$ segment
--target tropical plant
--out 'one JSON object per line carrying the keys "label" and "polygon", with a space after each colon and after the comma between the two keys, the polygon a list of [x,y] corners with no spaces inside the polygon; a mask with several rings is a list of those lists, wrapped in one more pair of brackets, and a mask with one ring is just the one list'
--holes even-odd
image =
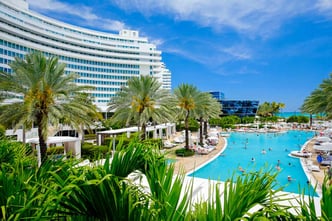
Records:
{"label": "tropical plant", "polygon": [[284,108],[285,106],[285,104],[283,103],[271,102],[265,102],[259,106],[257,111],[257,115],[264,117],[268,117],[273,116],[280,111],[280,109]]}
{"label": "tropical plant", "polygon": [[161,88],[161,85],[156,78],[149,76],[142,76],[138,77],[134,77],[128,80],[127,85],[112,98],[109,104],[108,111],[114,111],[114,115],[112,117],[112,122],[121,122],[126,121],[126,126],[133,120],[137,123],[138,131],[141,131],[141,139],[144,140],[146,135],[146,130],[147,122],[151,120],[157,123],[165,123],[173,120],[173,106],[170,104],[171,100],[171,96],[169,92]]}
{"label": "tropical plant", "polygon": [[189,150],[189,123],[188,125],[190,116],[194,118],[198,117],[197,112],[194,111],[198,109],[198,108],[202,106],[205,101],[206,96],[198,90],[195,86],[188,84],[181,84],[176,88],[174,89],[174,93],[176,105],[178,109],[177,118],[180,119],[184,119],[185,127],[185,148]]}
{"label": "tropical plant", "polygon": [[329,78],[328,79],[324,79],[317,89],[314,90],[304,101],[304,102],[300,108],[302,112],[305,112],[311,114],[319,114],[321,113],[326,114],[327,118],[331,118],[332,116],[332,73],[331,73]]}
{"label": "tropical plant", "polygon": [[15,130],[21,127],[28,130],[34,126],[38,126],[38,132],[41,157],[41,162],[44,162],[47,158],[46,150],[47,148],[46,144],[48,135],[48,129],[49,125],[57,125],[61,119],[66,119],[66,122],[74,126],[81,125],[88,125],[93,124],[97,115],[97,110],[87,95],[81,93],[91,88],[89,87],[76,85],[74,82],[78,75],[72,74],[65,75],[65,64],[59,63],[58,58],[54,56],[47,58],[40,52],[33,52],[25,56],[25,59],[17,58],[10,64],[13,74],[0,72],[0,94],[8,99],[17,97],[19,99],[11,99],[9,104],[4,104],[1,109],[0,117],[0,121],[14,125]]}
{"label": "tropical plant", "polygon": [[12,164],[0,163],[0,216],[2,220],[207,220],[325,220],[331,220],[332,190],[327,178],[322,189],[323,194],[321,200],[321,217],[316,213],[318,204],[311,197],[307,204],[304,197],[298,201],[302,207],[284,206],[282,201],[288,199],[287,195],[280,194],[275,178],[277,174],[274,169],[251,172],[232,178],[223,183],[218,182],[214,185],[209,187],[209,193],[203,197],[199,198],[192,180],[186,185],[183,171],[175,175],[174,165],[165,164],[165,158],[152,146],[147,148],[146,144],[135,142],[129,144],[126,148],[118,147],[111,162],[107,156],[105,164],[88,167],[79,167],[76,160],[46,161],[42,167],[31,167],[27,169],[21,166],[19,159]]}

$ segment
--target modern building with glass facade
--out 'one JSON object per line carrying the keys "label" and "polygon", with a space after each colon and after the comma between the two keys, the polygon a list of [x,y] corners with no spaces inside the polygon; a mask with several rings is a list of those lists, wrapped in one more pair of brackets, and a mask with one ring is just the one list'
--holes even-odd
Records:
{"label": "modern building with glass facade", "polygon": [[0,70],[11,73],[12,71],[8,65],[16,57],[23,58],[25,54],[36,50],[41,51],[47,56],[58,56],[60,62],[66,63],[66,73],[75,72],[80,76],[76,81],[77,84],[93,86],[94,90],[90,92],[94,99],[95,104],[103,111],[105,111],[110,98],[116,94],[126,83],[128,79],[143,75],[148,75],[156,77],[165,89],[171,90],[171,72],[167,69],[162,61],[161,51],[157,50],[156,45],[149,42],[147,38],[140,37],[138,31],[128,30],[123,30],[116,34],[100,32],[70,25],[41,15],[30,10],[27,2],[23,0],[0,0]]}
{"label": "modern building with glass facade", "polygon": [[255,100],[229,100],[225,99],[224,94],[224,93],[216,91],[212,91],[214,92],[208,92],[213,96],[211,97],[215,98],[221,103],[222,107],[222,114],[220,115],[224,116],[235,115],[240,117],[251,116],[255,116],[259,105],[259,101]]}
{"label": "modern building with glass facade", "polygon": [[222,116],[223,116],[235,115],[240,117],[251,116],[255,116],[258,108],[259,102],[260,101],[254,100],[221,100],[220,102],[222,105]]}

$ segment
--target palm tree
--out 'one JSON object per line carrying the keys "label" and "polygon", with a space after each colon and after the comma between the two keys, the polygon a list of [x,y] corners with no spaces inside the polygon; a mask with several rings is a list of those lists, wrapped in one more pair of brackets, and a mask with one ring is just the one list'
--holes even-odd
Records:
{"label": "palm tree", "polygon": [[189,124],[189,118],[190,116],[197,117],[197,113],[195,113],[195,109],[196,110],[201,106],[202,106],[205,100],[206,96],[198,90],[195,86],[187,84],[180,84],[174,91],[174,93],[175,99],[177,103],[177,107],[179,108],[178,117],[180,119],[184,119],[185,127],[185,148],[189,150],[189,136],[188,132]]}
{"label": "palm tree", "polygon": [[[200,132],[199,136],[200,140],[200,143],[203,143],[203,123],[208,121],[209,118],[217,118],[220,116],[221,112],[221,104],[214,98],[213,98],[211,94],[207,93],[203,93],[203,96],[206,97],[202,99],[202,101],[199,106],[195,111],[199,117],[200,125]],[[206,125],[205,128],[206,130]]]}
{"label": "palm tree", "polygon": [[55,125],[59,124],[59,119],[68,119],[70,124],[76,126],[77,121],[87,126],[93,123],[97,113],[97,107],[81,92],[92,88],[89,87],[76,85],[73,81],[77,78],[77,74],[71,74],[65,75],[65,64],[59,63],[58,58],[54,56],[47,58],[40,52],[34,52],[26,55],[24,59],[17,58],[10,64],[13,74],[0,72],[0,93],[7,98],[11,98],[15,97],[20,99],[11,100],[12,102],[3,106],[1,110],[0,117],[1,122],[10,122],[16,130],[20,127],[31,129],[34,124],[38,127],[38,131],[41,159],[42,164],[47,158],[46,152],[47,146],[48,129],[49,125]]}
{"label": "palm tree", "polygon": [[257,115],[265,117],[269,117],[274,116],[274,114],[279,112],[281,108],[284,108],[285,106],[285,104],[283,103],[271,102],[273,103],[265,102],[259,106],[257,111]]}
{"label": "palm tree", "polygon": [[301,111],[313,114],[325,113],[326,114],[328,118],[330,118],[332,113],[332,101],[331,103],[332,97],[332,74],[330,74],[330,78],[328,79],[323,80],[323,81],[319,86],[319,87],[312,92],[305,100],[303,104],[300,109],[301,109]]}
{"label": "palm tree", "polygon": [[115,122],[121,122],[126,121],[127,126],[131,121],[135,121],[137,124],[139,132],[141,127],[141,139],[144,140],[146,133],[146,125],[148,121],[152,119],[155,122],[159,123],[163,123],[173,119],[173,107],[174,106],[170,105],[171,100],[171,96],[169,92],[161,88],[161,85],[156,78],[149,76],[143,76],[139,77],[134,77],[128,80],[127,85],[129,86],[123,87],[121,91],[116,94],[118,95],[112,98],[108,108],[109,111],[114,111],[114,114],[111,119]]}

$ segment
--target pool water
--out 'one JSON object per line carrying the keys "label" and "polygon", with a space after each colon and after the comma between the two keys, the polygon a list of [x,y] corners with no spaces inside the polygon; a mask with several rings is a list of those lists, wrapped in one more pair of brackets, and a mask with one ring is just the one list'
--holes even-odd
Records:
{"label": "pool water", "polygon": [[[248,133],[232,132],[230,137],[227,138],[227,148],[223,153],[214,160],[198,170],[190,174],[190,176],[215,180],[225,181],[235,175],[235,176],[242,175],[242,172],[238,170],[241,166],[246,172],[257,171],[263,168],[266,170],[273,168],[277,171],[277,165],[281,166],[276,181],[277,187],[284,187],[284,192],[301,193],[304,187],[305,194],[313,194],[317,196],[312,186],[307,183],[308,179],[304,172],[299,159],[289,156],[290,151],[295,150],[300,150],[303,144],[313,137],[315,133],[311,131],[297,131],[293,130],[282,133]],[[287,178],[290,175],[294,180],[289,182]],[[263,148],[266,152],[266,154],[262,154]],[[255,161],[251,161],[253,157]],[[298,188],[300,184],[301,190]]]}

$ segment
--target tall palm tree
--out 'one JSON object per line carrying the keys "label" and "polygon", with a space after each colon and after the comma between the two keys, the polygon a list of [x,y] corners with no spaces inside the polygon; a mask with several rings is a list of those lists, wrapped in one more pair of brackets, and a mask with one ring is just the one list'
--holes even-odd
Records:
{"label": "tall palm tree", "polygon": [[179,119],[184,119],[185,127],[185,148],[189,150],[189,132],[188,134],[189,126],[189,117],[197,117],[197,112],[195,112],[199,107],[203,105],[205,96],[203,92],[202,94],[194,85],[186,84],[181,84],[176,88],[174,90],[174,94],[177,105],[179,109],[178,116]]}
{"label": "tall palm tree", "polygon": [[203,97],[202,101],[196,109],[195,111],[197,114],[199,118],[200,122],[200,133],[199,135],[200,143],[203,143],[203,123],[208,121],[209,118],[217,118],[220,116],[221,112],[221,104],[214,98],[213,98],[211,94],[207,93],[203,93],[204,99]]}
{"label": "tall palm tree", "polygon": [[132,121],[136,121],[139,132],[141,128],[141,139],[144,140],[146,135],[146,125],[148,121],[152,119],[155,123],[163,123],[173,119],[173,106],[170,105],[171,99],[171,95],[168,91],[161,88],[161,85],[156,78],[149,76],[143,76],[139,77],[135,77],[128,80],[127,86],[122,88],[122,89],[116,96],[112,98],[108,108],[109,111],[115,111],[111,119],[115,122],[121,122],[126,121],[126,126]]}
{"label": "tall palm tree", "polygon": [[17,58],[10,64],[13,74],[0,72],[0,93],[8,98],[16,97],[20,99],[11,100],[12,102],[3,106],[0,115],[1,122],[9,122],[17,129],[22,126],[27,129],[31,129],[33,125],[38,126],[38,131],[41,159],[43,163],[47,158],[46,152],[47,146],[48,129],[49,125],[57,125],[60,119],[70,119],[69,124],[75,126],[77,122],[86,125],[92,124],[97,114],[97,109],[82,91],[92,89],[89,87],[76,85],[73,81],[77,78],[77,74],[71,74],[65,75],[65,64],[59,63],[58,58],[54,56],[47,58],[40,52],[33,52],[26,55],[25,59]]}

